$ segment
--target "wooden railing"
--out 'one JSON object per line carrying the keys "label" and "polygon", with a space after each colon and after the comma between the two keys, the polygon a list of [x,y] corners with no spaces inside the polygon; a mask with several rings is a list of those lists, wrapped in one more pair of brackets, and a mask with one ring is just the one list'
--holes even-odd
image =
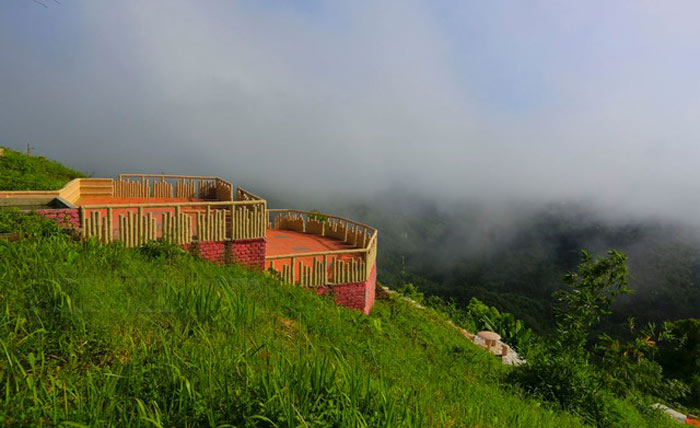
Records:
{"label": "wooden railing", "polygon": [[284,281],[302,286],[309,287],[367,281],[376,262],[377,246],[377,230],[369,226],[340,217],[307,211],[284,209],[273,209],[268,211],[269,218],[268,229],[289,230],[337,239],[354,247],[353,249],[276,255],[265,257],[269,269],[277,273]]}
{"label": "wooden railing", "polygon": [[207,199],[214,200],[233,201],[232,184],[217,177],[207,176],[170,175],[162,174],[119,174],[118,179],[114,183],[114,197],[162,198]]}
{"label": "wooden railing", "polygon": [[264,199],[246,190],[239,187],[236,191],[236,201],[240,201],[263,200]]}
{"label": "wooden railing", "polygon": [[217,241],[264,238],[266,230],[266,201],[236,201],[128,204],[91,205],[81,206],[82,232],[85,238],[93,237],[105,243],[120,241],[129,247],[139,246],[146,242],[160,240],[174,243],[179,245],[188,244],[194,241]]}

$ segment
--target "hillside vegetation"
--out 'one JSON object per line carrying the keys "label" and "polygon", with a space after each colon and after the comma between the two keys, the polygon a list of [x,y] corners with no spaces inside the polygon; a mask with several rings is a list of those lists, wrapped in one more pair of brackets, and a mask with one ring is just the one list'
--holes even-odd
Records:
{"label": "hillside vegetation", "polygon": [[[62,231],[50,220],[16,211],[0,210],[0,231],[13,232],[0,239],[0,426],[108,426],[167,427],[171,426],[350,427],[584,427],[591,417],[575,415],[525,392],[508,380],[514,371],[467,340],[438,310],[419,308],[399,298],[378,301],[370,316],[334,304],[331,298],[319,296],[298,287],[280,283],[276,277],[233,266],[217,266],[172,247],[156,244],[128,250],[118,243],[104,246],[92,241],[84,242]],[[677,426],[669,419],[636,402],[606,396],[606,427]]]}
{"label": "hillside vegetation", "polygon": [[497,385],[505,370],[498,361],[470,343],[435,312],[417,309],[400,300],[378,302],[370,318],[297,287],[280,284],[276,279],[236,267],[220,267],[166,247],[152,246],[137,250],[75,241],[38,218],[23,219],[5,212],[2,222],[24,223],[22,230],[35,231],[27,222],[41,224],[42,236],[0,241],[0,290],[3,308],[0,323],[3,357],[0,361],[0,426],[74,423],[95,426],[318,426],[472,426],[545,427],[582,426],[574,417],[543,409],[535,402]]}
{"label": "hillside vegetation", "polygon": [[84,177],[84,174],[73,170],[57,162],[38,156],[31,156],[6,148],[4,151],[4,156],[0,157],[0,190],[56,190],[61,188],[69,181],[75,178]]}

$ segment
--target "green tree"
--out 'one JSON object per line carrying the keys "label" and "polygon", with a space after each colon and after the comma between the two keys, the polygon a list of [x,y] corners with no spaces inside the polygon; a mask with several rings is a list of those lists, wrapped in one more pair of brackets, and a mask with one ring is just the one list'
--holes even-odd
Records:
{"label": "green tree", "polygon": [[[582,259],[577,272],[567,274],[564,279],[566,288],[555,293],[559,305],[556,309],[557,321],[555,335],[529,355],[528,363],[515,369],[510,379],[528,392],[583,416],[588,422],[599,427],[615,426],[620,418],[617,401],[613,393],[629,398],[637,398],[636,403],[644,403],[639,398],[649,395],[662,396],[667,399],[673,399],[685,393],[685,386],[677,382],[668,382],[663,379],[661,367],[647,356],[654,352],[653,328],[646,329],[635,339],[625,344],[604,335],[593,338],[594,329],[608,315],[617,296],[629,293],[628,280],[627,257],[619,251],[608,250],[606,257],[593,258],[588,252],[582,250]],[[630,319],[630,328],[634,333],[634,323]]]}
{"label": "green tree", "polygon": [[605,317],[611,314],[611,308],[616,296],[629,293],[627,259],[626,255],[616,250],[609,250],[606,257],[593,258],[585,249],[582,253],[582,260],[578,267],[578,272],[567,273],[564,278],[564,282],[567,287],[554,293],[559,305],[555,310],[557,318],[557,340],[562,347],[578,353],[583,357],[593,329]]}

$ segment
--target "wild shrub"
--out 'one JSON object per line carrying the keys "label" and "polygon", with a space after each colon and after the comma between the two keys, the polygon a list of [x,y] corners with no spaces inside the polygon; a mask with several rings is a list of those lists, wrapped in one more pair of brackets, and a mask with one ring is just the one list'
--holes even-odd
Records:
{"label": "wild shrub", "polygon": [[153,259],[170,260],[179,257],[185,256],[188,253],[183,249],[175,244],[161,241],[149,241],[136,249],[139,253],[147,258]]}
{"label": "wild shrub", "polygon": [[0,209],[0,234],[7,234],[9,239],[16,239],[24,237],[47,237],[62,234],[62,230],[55,221],[38,215],[30,215],[12,207],[11,209]]}
{"label": "wild shrub", "polygon": [[480,330],[488,330],[496,332],[501,336],[503,341],[513,347],[524,355],[534,340],[534,334],[531,329],[527,328],[521,320],[515,318],[513,314],[505,312],[501,312],[496,308],[487,305],[475,298],[471,298],[466,310],[469,317],[473,322],[476,328]]}
{"label": "wild shrub", "polygon": [[664,381],[660,367],[648,357],[653,346],[650,336],[641,335],[627,344],[616,341],[605,335],[594,338],[592,332],[602,319],[611,314],[611,307],[616,297],[628,292],[626,255],[611,249],[606,256],[594,259],[586,252],[582,251],[582,259],[577,272],[566,275],[565,280],[567,288],[555,293],[560,303],[556,309],[557,326],[555,335],[530,355],[526,364],[515,369],[508,379],[530,393],[580,415],[590,423],[600,427],[616,426],[621,417],[614,393],[619,397],[633,399],[641,409],[646,406],[645,397],[652,394],[671,401],[684,392],[682,386]]}

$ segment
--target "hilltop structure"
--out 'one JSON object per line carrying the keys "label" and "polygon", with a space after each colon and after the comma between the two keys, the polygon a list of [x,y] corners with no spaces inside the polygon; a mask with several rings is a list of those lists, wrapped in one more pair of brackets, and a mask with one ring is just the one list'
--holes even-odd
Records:
{"label": "hilltop structure", "polygon": [[269,269],[287,282],[314,289],[319,294],[332,294],[337,303],[369,313],[374,303],[376,278],[377,229],[340,217],[314,212],[285,209],[268,209],[265,199],[241,188],[234,189],[232,184],[218,177],[151,174],[120,174],[117,179],[105,178],[76,178],[57,191],[18,191],[0,192],[0,206],[13,206],[33,210],[78,231],[82,237],[96,239],[104,243],[119,241],[130,248],[151,241],[170,242],[216,263],[240,263],[259,270]]}

